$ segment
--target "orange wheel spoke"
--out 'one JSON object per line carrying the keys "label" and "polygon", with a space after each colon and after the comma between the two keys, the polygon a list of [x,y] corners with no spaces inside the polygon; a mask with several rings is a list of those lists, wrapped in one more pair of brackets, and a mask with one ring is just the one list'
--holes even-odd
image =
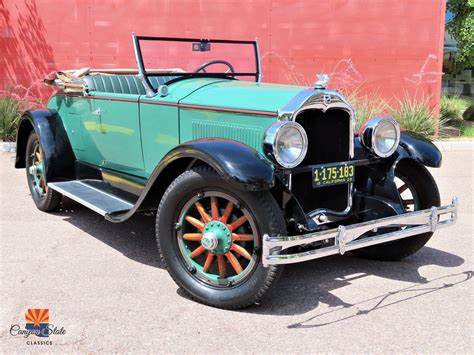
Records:
{"label": "orange wheel spoke", "polygon": [[200,233],[187,233],[183,235],[183,239],[185,240],[192,241],[200,241],[202,238],[202,234]]}
{"label": "orange wheel spoke", "polygon": [[234,207],[234,204],[230,201],[228,202],[223,215],[221,218],[221,222],[225,224],[227,223],[227,221],[231,214]]}
{"label": "orange wheel spoke", "polygon": [[39,182],[40,185],[42,189],[46,192],[46,185],[43,177],[41,175]]}
{"label": "orange wheel spoke", "polygon": [[211,221],[211,217],[206,211],[200,202],[196,202],[195,205],[199,213],[204,221],[204,223],[207,223]]}
{"label": "orange wheel spoke", "polygon": [[200,247],[197,247],[194,251],[190,253],[190,257],[193,258],[194,258],[200,255],[206,251],[206,249],[202,246],[198,246]]}
{"label": "orange wheel spoke", "polygon": [[217,255],[218,265],[219,273],[219,277],[221,278],[225,278],[226,276],[226,267],[225,260],[223,256],[224,255]]}
{"label": "orange wheel spoke", "polygon": [[229,225],[229,229],[232,231],[237,229],[238,228],[247,221],[247,218],[243,215],[235,221],[233,222]]}
{"label": "orange wheel spoke", "polygon": [[236,273],[236,274],[240,274],[243,270],[242,267],[237,259],[231,252],[227,252],[225,255],[234,269]]}
{"label": "orange wheel spoke", "polygon": [[197,228],[202,231],[204,228],[204,223],[200,221],[195,218],[190,216],[186,216],[185,219],[188,222]]}
{"label": "orange wheel spoke", "polygon": [[403,200],[403,205],[406,206],[414,204],[414,200],[412,199],[406,199],[408,200]]}
{"label": "orange wheel spoke", "polygon": [[405,183],[404,185],[402,185],[398,188],[398,192],[401,194],[402,193],[409,188],[408,187]]}
{"label": "orange wheel spoke", "polygon": [[211,196],[211,204],[212,216],[212,220],[219,220],[219,208],[217,199],[215,196]]}
{"label": "orange wheel spoke", "polygon": [[235,244],[233,244],[231,248],[231,250],[232,250],[248,260],[251,260],[252,257],[250,253],[244,248],[239,245]]}
{"label": "orange wheel spoke", "polygon": [[214,254],[213,254],[210,252],[208,252],[207,257],[205,263],[203,267],[203,271],[207,273],[209,270],[213,262],[214,258]]}
{"label": "orange wheel spoke", "polygon": [[232,237],[233,241],[252,241],[254,240],[254,236],[251,234],[240,234],[232,233]]}

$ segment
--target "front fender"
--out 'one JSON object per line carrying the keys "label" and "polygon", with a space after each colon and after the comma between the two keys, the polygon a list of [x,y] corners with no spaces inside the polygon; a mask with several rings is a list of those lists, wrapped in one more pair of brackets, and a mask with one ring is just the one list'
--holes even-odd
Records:
{"label": "front fender", "polygon": [[[227,182],[241,189],[255,191],[268,190],[274,186],[275,180],[273,166],[257,151],[243,144],[236,141],[221,139],[201,139],[187,142],[176,147],[163,158],[154,170],[147,183],[142,193],[132,209],[122,214],[104,216],[108,220],[115,223],[123,222],[132,216],[137,210],[153,208],[160,199],[167,187],[179,174],[193,166],[199,160],[211,166]],[[184,161],[186,167],[179,163]]]}
{"label": "front fender", "polygon": [[[371,166],[361,166],[356,173],[355,187],[360,191],[385,198],[399,204],[401,203],[399,194],[396,186],[394,182],[396,165],[402,160],[407,159],[411,159],[423,165],[431,167],[440,167],[442,162],[442,154],[434,144],[414,133],[405,131],[401,132],[400,143],[393,155],[385,159],[381,159],[378,164]],[[360,138],[356,137],[354,146],[355,150],[355,159],[364,159],[373,158],[373,155],[363,148]]]}
{"label": "front fender", "polygon": [[272,164],[268,161],[257,151],[237,141],[222,139],[201,139],[187,142],[177,147],[167,154],[165,158],[160,163],[158,169],[163,169],[174,160],[182,158],[191,158],[203,161],[212,167],[227,182],[241,189],[255,191],[267,190],[273,187],[274,183],[274,170]]}
{"label": "front fender", "polygon": [[[391,165],[395,164],[399,161],[407,158],[412,159],[428,167],[440,167],[442,162],[442,154],[434,144],[428,140],[412,132],[406,131],[401,132],[399,146],[394,154],[385,160]],[[366,159],[371,157],[371,154],[363,148],[359,136],[355,140],[355,159]]]}
{"label": "front fender", "polygon": [[53,111],[45,109],[39,110],[31,110],[24,113],[18,127],[17,140],[17,150],[15,164],[15,168],[25,168],[25,162],[26,146],[30,133],[34,130],[38,136],[43,152],[44,166],[47,181],[51,182],[62,179],[75,179],[75,157],[61,119],[57,113]]}
{"label": "front fender", "polygon": [[430,141],[412,132],[406,131],[401,133],[400,142],[400,146],[404,149],[409,158],[413,159],[426,166],[431,167],[440,167],[442,163],[442,154],[436,146]]}

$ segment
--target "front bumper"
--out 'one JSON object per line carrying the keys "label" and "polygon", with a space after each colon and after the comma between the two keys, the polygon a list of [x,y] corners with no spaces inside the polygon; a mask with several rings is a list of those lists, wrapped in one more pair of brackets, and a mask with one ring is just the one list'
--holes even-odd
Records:
{"label": "front bumper", "polygon": [[[271,265],[296,263],[323,257],[336,254],[343,254],[348,251],[397,240],[428,232],[433,232],[438,228],[446,227],[456,223],[458,200],[455,196],[449,205],[396,215],[346,226],[341,225],[337,228],[296,236],[271,236],[266,233],[263,237],[263,264],[266,268]],[[316,242],[326,241],[334,240],[329,246],[307,251],[290,254],[281,254],[285,250],[292,247],[305,245]],[[377,230],[385,227],[402,228],[398,230],[358,239],[368,232]]]}

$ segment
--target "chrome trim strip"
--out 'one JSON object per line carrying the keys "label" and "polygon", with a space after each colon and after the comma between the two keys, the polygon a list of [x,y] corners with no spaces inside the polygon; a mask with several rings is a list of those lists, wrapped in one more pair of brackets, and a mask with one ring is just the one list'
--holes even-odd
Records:
{"label": "chrome trim strip", "polygon": [[[336,254],[343,254],[348,251],[388,242],[428,232],[433,232],[437,229],[455,224],[457,219],[458,198],[454,197],[451,204],[439,207],[434,207],[427,209],[355,224],[318,232],[295,236],[275,236],[263,235],[263,249],[262,262],[265,267],[271,265],[296,263]],[[334,239],[333,245],[313,250],[288,254],[281,254],[281,252],[289,248],[326,240]],[[403,226],[408,228],[360,239],[362,235],[372,230],[384,227],[395,227]]]}
{"label": "chrome trim strip", "polygon": [[257,67],[257,72],[258,76],[257,79],[257,83],[260,83],[262,78],[261,66],[261,62],[259,45],[258,38],[256,38],[255,41],[256,59],[257,59],[256,63]]}
{"label": "chrome trim strip", "polygon": [[145,77],[145,70],[143,65],[143,61],[140,59],[141,55],[139,47],[139,42],[137,37],[133,32],[132,34],[132,38],[134,50],[135,57],[137,64],[138,72],[138,76],[144,86],[146,92],[146,96],[149,97],[153,97],[157,95],[149,84]]}

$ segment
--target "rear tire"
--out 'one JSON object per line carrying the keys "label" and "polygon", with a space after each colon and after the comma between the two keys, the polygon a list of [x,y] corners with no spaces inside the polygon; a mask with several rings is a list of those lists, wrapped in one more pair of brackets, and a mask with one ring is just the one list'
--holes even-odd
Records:
{"label": "rear tire", "polygon": [[[28,186],[33,200],[37,208],[42,211],[47,212],[54,211],[58,209],[62,198],[61,194],[47,187],[47,183],[44,171],[44,162],[43,151],[38,136],[35,131],[32,131],[28,139],[26,147],[25,162]],[[37,170],[35,174],[31,174],[29,170],[33,165]]]}
{"label": "rear tire", "polygon": [[[229,309],[240,309],[251,305],[259,301],[278,278],[282,270],[282,266],[272,266],[264,268],[261,261],[261,247],[263,234],[286,234],[285,223],[280,209],[273,197],[268,191],[258,192],[250,192],[239,190],[225,182],[215,171],[208,167],[201,166],[185,172],[175,179],[165,192],[158,209],[156,221],[156,237],[161,258],[171,276],[178,286],[194,300],[215,307]],[[219,235],[218,244],[202,250],[206,245],[202,237],[206,234]],[[227,207],[233,204],[231,217],[225,218]],[[238,224],[237,220],[244,216],[245,224]],[[240,273],[236,270],[242,266]]]}
{"label": "rear tire", "polygon": [[[401,160],[397,166],[394,174],[405,183],[397,189],[405,191],[409,190],[413,198],[404,200],[403,193],[401,196],[404,202],[404,206],[407,211],[414,210],[421,210],[440,206],[440,197],[438,188],[432,176],[424,166],[412,160]],[[353,251],[355,255],[365,258],[382,261],[398,261],[415,253],[427,243],[433,234],[432,232],[428,232],[396,241],[377,245]]]}

